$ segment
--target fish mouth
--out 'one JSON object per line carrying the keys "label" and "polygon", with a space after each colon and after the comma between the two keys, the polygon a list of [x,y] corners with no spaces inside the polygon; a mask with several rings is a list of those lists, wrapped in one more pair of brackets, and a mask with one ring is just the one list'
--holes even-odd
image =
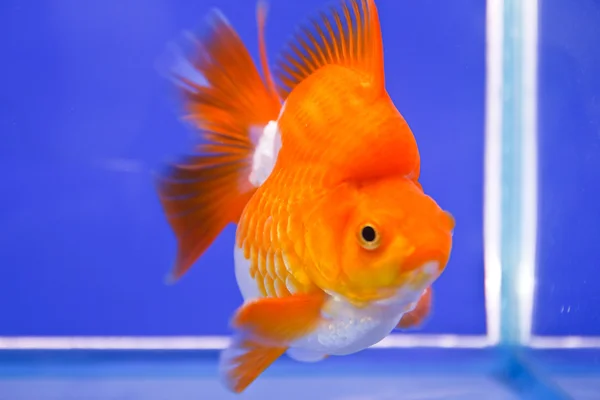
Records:
{"label": "fish mouth", "polygon": [[397,305],[400,306],[410,305],[419,299],[422,294],[439,276],[441,272],[439,263],[435,261],[431,261],[425,263],[418,267],[403,274],[395,285],[381,287],[374,291],[367,294],[362,294],[359,296],[345,297],[347,301],[355,307],[360,308],[364,308],[372,305],[387,306]]}
{"label": "fish mouth", "polygon": [[430,261],[425,263],[418,268],[411,272],[410,276],[406,283],[411,289],[421,289],[423,290],[434,282],[441,274],[440,263],[436,261]]}
{"label": "fish mouth", "polygon": [[368,293],[340,293],[326,290],[326,293],[336,300],[339,301],[343,301],[358,309],[363,309],[381,302],[385,302],[394,297],[396,292],[396,288],[389,287],[391,288],[380,288],[376,291],[371,291]]}
{"label": "fish mouth", "polygon": [[418,300],[425,290],[438,278],[442,271],[440,267],[440,263],[436,261],[430,261],[424,263],[420,266],[404,272],[392,283],[382,286],[367,289],[357,290],[358,288],[335,291],[334,289],[324,290],[335,301],[342,301],[347,303],[357,309],[365,309],[373,306],[380,307],[404,307],[413,305],[413,303]]}

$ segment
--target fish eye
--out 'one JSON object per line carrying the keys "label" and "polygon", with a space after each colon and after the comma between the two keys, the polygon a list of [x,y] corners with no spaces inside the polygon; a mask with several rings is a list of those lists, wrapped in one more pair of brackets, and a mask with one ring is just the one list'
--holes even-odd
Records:
{"label": "fish eye", "polygon": [[379,247],[380,241],[380,237],[378,232],[376,228],[371,224],[365,224],[361,226],[359,234],[359,240],[362,247],[368,250],[373,250]]}

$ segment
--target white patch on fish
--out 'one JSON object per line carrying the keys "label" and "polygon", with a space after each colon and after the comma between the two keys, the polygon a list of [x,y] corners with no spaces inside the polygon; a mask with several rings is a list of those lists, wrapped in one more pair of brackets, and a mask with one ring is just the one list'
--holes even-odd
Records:
{"label": "white patch on fish", "polygon": [[239,289],[245,301],[254,300],[252,299],[260,298],[261,296],[256,280],[251,277],[250,272],[251,260],[245,258],[243,247],[234,246],[234,254],[235,274]]}
{"label": "white patch on fish", "polygon": [[323,360],[327,355],[320,352],[316,352],[300,348],[291,348],[286,351],[286,353],[289,357],[297,361],[302,362],[317,362]]}
{"label": "white patch on fish", "polygon": [[277,121],[270,121],[265,127],[252,127],[250,134],[252,142],[255,144],[255,150],[253,156],[252,169],[249,176],[249,181],[253,186],[258,187],[263,184],[270,175],[275,165],[281,146],[281,134],[278,127]]}

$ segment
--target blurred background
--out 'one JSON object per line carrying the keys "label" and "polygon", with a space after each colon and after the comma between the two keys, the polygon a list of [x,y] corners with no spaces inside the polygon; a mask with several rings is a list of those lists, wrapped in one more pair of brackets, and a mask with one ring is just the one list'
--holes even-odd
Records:
{"label": "blurred background", "polygon": [[[19,347],[19,338],[34,338],[27,346],[84,337],[91,348],[98,337],[159,337],[171,346],[181,337],[192,337],[209,348],[229,334],[228,319],[242,301],[233,275],[233,226],[227,229],[185,277],[173,286],[164,282],[175,256],[176,242],[157,201],[154,177],[164,164],[188,151],[194,132],[181,121],[182,112],[174,85],[163,75],[170,45],[185,43],[184,32],[200,28],[209,9],[220,8],[257,60],[256,1],[224,0],[40,0],[36,2],[5,0],[0,5],[0,32],[3,36],[0,101],[0,227],[0,345],[9,351]],[[414,332],[398,332],[409,344],[425,335],[455,340],[489,337],[488,320],[497,317],[498,310],[486,310],[484,278],[484,158],[486,127],[486,0],[418,1],[378,0],[383,33],[387,90],[416,135],[422,158],[422,182],[425,190],[455,217],[454,249],[445,274],[435,283],[434,312],[425,326]],[[575,336],[591,347],[600,347],[600,289],[596,243],[600,237],[600,74],[600,3],[595,0],[548,0],[539,3],[538,140],[539,200],[536,280],[532,326],[534,335],[557,337]],[[331,3],[320,0],[289,2],[271,0],[266,30],[267,48],[272,63],[297,26]],[[46,398],[6,380],[0,383],[0,399]],[[194,397],[190,388],[189,398],[228,399],[217,388],[212,396]],[[0,372],[14,373],[12,352]],[[56,399],[73,391],[49,387],[45,395],[58,392]],[[394,360],[393,351],[382,349],[379,358]],[[421,398],[470,398],[446,392],[446,396]],[[507,92],[505,102],[516,94]]]}
{"label": "blurred background", "polygon": [[[242,301],[233,274],[233,226],[228,229],[188,274],[174,286],[164,282],[174,260],[176,243],[157,200],[154,176],[164,164],[189,151],[193,131],[180,120],[183,114],[174,86],[161,72],[171,44],[185,45],[184,32],[200,28],[212,6],[220,9],[246,43],[254,58],[258,55],[255,1],[232,0],[190,1],[129,0],[125,1],[64,1],[2,2],[6,46],[3,65],[1,166],[4,196],[0,199],[3,227],[0,246],[0,261],[6,270],[0,282],[0,302],[12,305],[1,310],[0,335],[70,336],[227,335],[229,317]],[[423,185],[444,208],[451,211],[457,220],[455,247],[447,271],[437,284],[435,316],[424,330],[439,333],[486,334],[483,276],[482,207],[485,77],[485,1],[459,0],[441,7],[436,0],[412,3],[383,0],[379,2],[384,41],[387,85],[392,98],[412,128],[422,151]],[[273,62],[298,25],[328,4],[320,0],[301,2],[271,1],[266,32],[269,57]]]}

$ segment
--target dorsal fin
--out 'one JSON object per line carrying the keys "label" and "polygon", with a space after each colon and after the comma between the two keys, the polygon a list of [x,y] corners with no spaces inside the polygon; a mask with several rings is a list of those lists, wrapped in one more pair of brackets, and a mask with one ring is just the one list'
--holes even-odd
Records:
{"label": "dorsal fin", "polygon": [[375,88],[383,90],[384,84],[383,47],[378,13],[374,0],[338,0],[338,4],[329,7],[328,13],[321,11],[319,18],[309,18],[310,24],[303,24],[283,52],[277,67],[277,75],[279,82],[279,93],[284,100],[293,88],[321,67],[331,64],[343,65],[360,71],[365,74],[365,78]]}

